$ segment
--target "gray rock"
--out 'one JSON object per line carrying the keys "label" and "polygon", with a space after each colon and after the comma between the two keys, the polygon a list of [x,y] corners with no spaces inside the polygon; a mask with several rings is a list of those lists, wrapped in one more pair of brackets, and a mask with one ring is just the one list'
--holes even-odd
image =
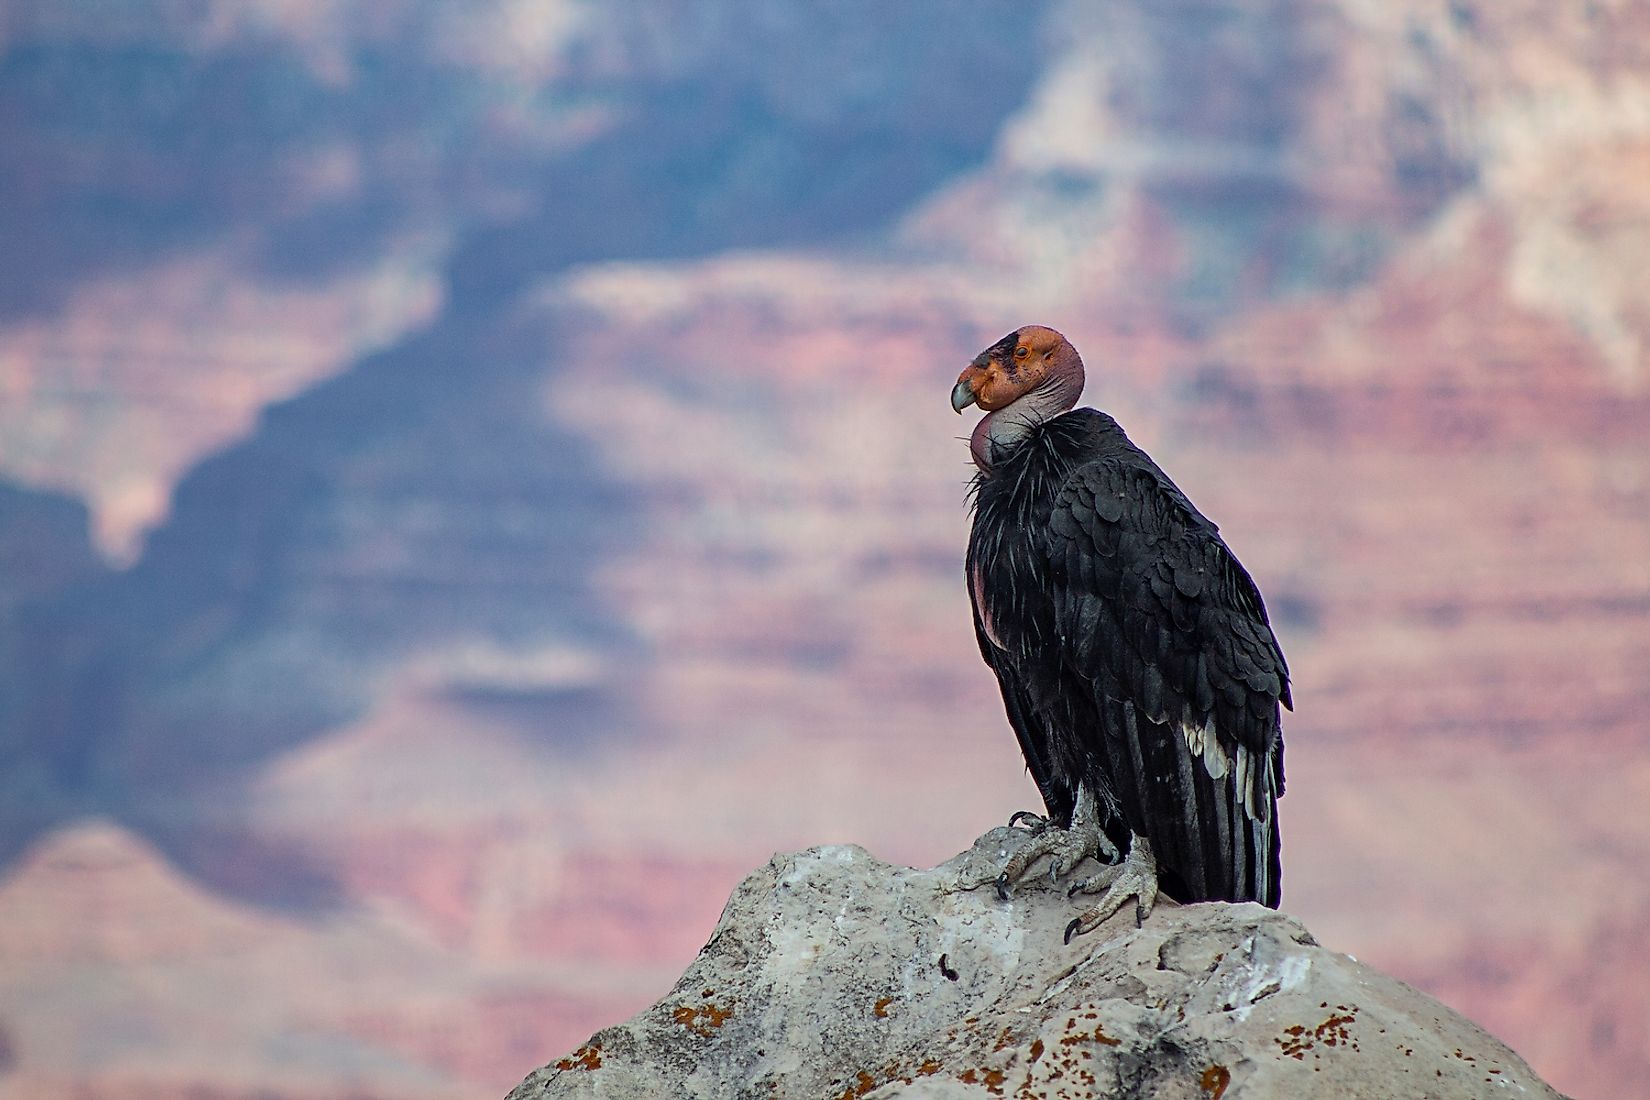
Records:
{"label": "gray rock", "polygon": [[1230,1100],[1241,1097],[1553,1097],[1558,1095],[1505,1046],[1439,1002],[1317,943],[1298,921],[1254,904],[1159,905],[1142,928],[1135,928],[1132,907],[1068,945],[1062,931],[1078,906],[1040,876],[1003,903],[990,887],[963,891],[958,884],[983,878],[1025,834],[996,828],[963,853],[932,871],[893,867],[850,845],[777,856],[736,889],[710,941],[665,999],[526,1078],[510,1100],[585,1097],[827,1098],[1136,1097]]}

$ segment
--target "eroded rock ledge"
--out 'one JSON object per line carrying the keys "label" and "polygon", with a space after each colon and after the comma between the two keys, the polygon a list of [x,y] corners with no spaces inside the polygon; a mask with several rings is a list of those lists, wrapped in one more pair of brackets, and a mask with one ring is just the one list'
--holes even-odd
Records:
{"label": "eroded rock ledge", "polygon": [[959,891],[1026,834],[996,828],[963,853],[931,871],[894,867],[853,846],[824,847],[776,857],[735,890],[710,941],[665,999],[527,1077],[510,1100],[580,1097],[642,1098],[1137,1097],[1230,1100],[1242,1097],[1556,1097],[1520,1058],[1477,1026],[1422,993],[1318,944],[1297,920],[1252,904],[1159,905],[1143,928],[1134,927],[1132,908],[1067,946],[1061,936],[1074,904],[1039,880],[1002,903],[991,889]]}

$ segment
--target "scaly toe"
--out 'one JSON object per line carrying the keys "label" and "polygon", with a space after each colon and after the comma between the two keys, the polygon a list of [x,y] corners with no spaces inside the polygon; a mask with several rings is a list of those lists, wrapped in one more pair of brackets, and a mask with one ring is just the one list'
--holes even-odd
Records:
{"label": "scaly toe", "polygon": [[1068,924],[1064,938],[1068,944],[1072,937],[1090,931],[1117,912],[1131,898],[1135,900],[1136,927],[1141,927],[1155,905],[1158,888],[1155,859],[1145,838],[1134,836],[1128,855],[1121,865],[1109,868],[1074,885],[1070,894],[1101,888],[1106,891],[1099,901]]}
{"label": "scaly toe", "polygon": [[1036,861],[1044,856],[1057,851],[1067,838],[1068,830],[1052,827],[1034,835],[1005,861],[996,880],[999,896],[1006,901],[1008,897],[1008,886],[1020,881]]}
{"label": "scaly toe", "polygon": [[1039,858],[1049,857],[1051,882],[1057,883],[1061,877],[1090,857],[1105,858],[1116,853],[1098,825],[1098,813],[1094,798],[1085,788],[1078,788],[1070,827],[1062,827],[1036,815],[1020,811],[1011,818],[1011,826],[1022,820],[1032,823],[1026,830],[1025,839],[1000,867],[998,876],[980,880],[976,886],[993,881],[1000,899],[1008,901],[1011,886],[1022,881]]}

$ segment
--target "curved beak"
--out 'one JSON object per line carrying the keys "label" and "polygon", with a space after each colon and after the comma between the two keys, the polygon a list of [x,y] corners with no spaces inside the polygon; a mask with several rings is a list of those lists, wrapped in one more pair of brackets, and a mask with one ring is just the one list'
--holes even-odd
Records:
{"label": "curved beak", "polygon": [[959,379],[953,389],[951,396],[951,403],[954,410],[959,414],[967,407],[977,402],[977,395],[973,386],[973,377],[977,372],[977,368],[970,366]]}

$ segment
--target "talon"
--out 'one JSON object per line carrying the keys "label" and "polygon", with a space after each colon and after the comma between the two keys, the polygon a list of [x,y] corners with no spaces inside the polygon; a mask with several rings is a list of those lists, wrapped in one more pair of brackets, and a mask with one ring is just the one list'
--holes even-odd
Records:
{"label": "talon", "polygon": [[1035,836],[1043,832],[1050,826],[1047,818],[1030,811],[1017,811],[1009,818],[1008,827],[1013,828],[1020,824],[1024,823],[1028,831]]}
{"label": "talon", "polygon": [[1056,885],[1091,856],[1104,862],[1117,854],[1102,830],[1099,810],[1093,793],[1081,785],[1076,792],[1070,823],[1062,825],[1050,819],[1025,811],[1016,812],[1009,819],[1010,828],[1024,824],[1026,833],[997,868],[999,874],[993,878],[981,877],[965,888],[970,889],[994,883],[1000,901],[1010,901],[1010,886],[1027,881],[1032,869],[1040,860],[1048,859],[1050,884]]}
{"label": "talon", "polygon": [[1064,944],[1069,945],[1073,937],[1077,932],[1082,922],[1082,918],[1080,917],[1072,920],[1066,927],[1064,934]]}
{"label": "talon", "polygon": [[1131,838],[1130,850],[1120,866],[1107,869],[1101,873],[1074,884],[1070,892],[1105,890],[1104,895],[1098,903],[1080,916],[1077,921],[1090,929],[1098,926],[1117,912],[1132,897],[1135,902],[1136,928],[1142,928],[1154,905],[1157,893],[1157,876],[1155,859],[1145,838],[1136,835]]}

